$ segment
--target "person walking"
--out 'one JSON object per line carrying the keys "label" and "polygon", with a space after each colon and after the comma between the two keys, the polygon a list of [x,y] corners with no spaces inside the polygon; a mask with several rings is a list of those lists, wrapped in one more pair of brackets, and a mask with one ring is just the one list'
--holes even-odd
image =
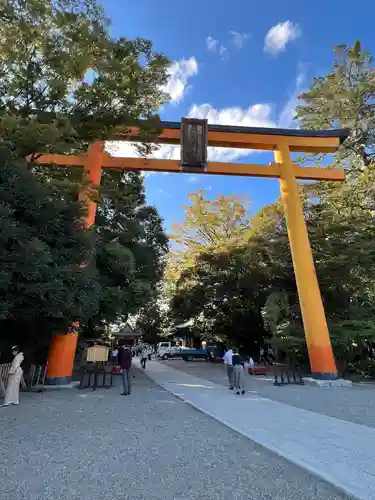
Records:
{"label": "person walking", "polygon": [[268,357],[268,348],[267,346],[263,346],[260,350],[260,354],[259,365],[262,361],[265,366],[268,364],[271,364]]}
{"label": "person walking", "polygon": [[249,369],[250,369],[249,373],[253,375],[254,369],[255,364],[253,359],[251,356],[248,361]]}
{"label": "person walking", "polygon": [[19,350],[18,346],[12,346],[12,353],[14,357],[11,367],[10,367],[4,403],[0,406],[4,407],[11,406],[19,404],[19,398],[20,386],[23,372],[21,365],[24,359],[23,353]]}
{"label": "person walking", "polygon": [[111,364],[116,364],[117,362],[118,354],[119,352],[117,347],[115,347],[111,349],[110,354],[110,361],[113,363]]}
{"label": "person walking", "polygon": [[146,345],[145,344],[142,348],[140,357],[141,359],[141,365],[143,370],[145,370],[146,366],[146,364],[148,357],[148,349]]}
{"label": "person walking", "polygon": [[232,361],[233,355],[233,351],[230,347],[225,353],[223,357],[223,360],[226,368],[229,384],[229,389],[233,391],[233,365]]}
{"label": "person walking", "polygon": [[131,393],[132,383],[131,385],[132,379],[131,373],[132,365],[132,355],[131,351],[129,347],[125,345],[120,347],[118,355],[118,360],[121,370],[123,381],[123,391],[122,395],[130,395]]}
{"label": "person walking", "polygon": [[244,395],[245,393],[245,366],[244,359],[240,355],[237,349],[233,351],[232,358],[234,386],[237,395],[241,394]]}

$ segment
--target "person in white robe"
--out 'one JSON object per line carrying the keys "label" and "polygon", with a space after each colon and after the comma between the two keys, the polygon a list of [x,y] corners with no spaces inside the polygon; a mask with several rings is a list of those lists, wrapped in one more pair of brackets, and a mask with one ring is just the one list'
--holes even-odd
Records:
{"label": "person in white robe", "polygon": [[21,365],[24,359],[24,356],[22,352],[20,352],[18,346],[12,346],[12,353],[14,357],[12,364],[10,368],[9,373],[6,391],[3,407],[15,405],[19,405],[19,397],[20,385],[23,372]]}

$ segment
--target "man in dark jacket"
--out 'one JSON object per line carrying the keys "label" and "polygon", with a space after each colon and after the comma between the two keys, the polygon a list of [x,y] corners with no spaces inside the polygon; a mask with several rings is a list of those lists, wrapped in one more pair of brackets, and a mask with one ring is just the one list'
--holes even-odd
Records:
{"label": "man in dark jacket", "polygon": [[120,347],[118,355],[118,362],[120,366],[122,374],[123,380],[123,387],[124,391],[121,395],[129,395],[131,392],[131,373],[132,359],[132,355],[131,351],[128,346],[124,345]]}

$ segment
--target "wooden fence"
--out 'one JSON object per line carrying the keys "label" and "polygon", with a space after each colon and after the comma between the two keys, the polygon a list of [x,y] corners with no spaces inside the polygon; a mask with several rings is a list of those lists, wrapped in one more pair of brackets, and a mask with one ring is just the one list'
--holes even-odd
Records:
{"label": "wooden fence", "polygon": [[[24,373],[21,379],[21,389],[28,390],[33,390],[42,388],[44,384],[46,369],[46,367],[41,365],[31,365],[29,373]],[[4,398],[6,389],[9,376],[9,371],[11,367],[11,363],[7,363],[5,364],[0,364],[0,396]]]}

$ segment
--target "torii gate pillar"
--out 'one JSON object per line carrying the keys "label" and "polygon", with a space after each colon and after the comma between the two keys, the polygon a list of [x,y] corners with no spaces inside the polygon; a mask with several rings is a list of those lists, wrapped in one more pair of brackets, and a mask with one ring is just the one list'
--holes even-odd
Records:
{"label": "torii gate pillar", "polygon": [[[62,385],[69,384],[72,378],[78,335],[76,328],[77,324],[73,322],[68,332],[55,335],[52,340],[49,352],[47,367],[46,385]],[[102,166],[104,154],[103,148],[104,144],[101,140],[90,145],[84,162],[84,169],[85,179],[90,184],[83,187],[79,195],[79,200],[86,203],[87,214],[84,222],[87,228],[90,228],[95,222],[97,203],[92,197],[92,189],[99,189],[100,185]]]}
{"label": "torii gate pillar", "polygon": [[280,178],[280,188],[285,214],[290,245],[293,264],[303,321],[312,374],[314,378],[331,380],[338,377],[325,314],[318,282],[306,225],[304,217],[302,204],[297,182],[293,170],[293,166],[288,145],[282,143],[277,145],[277,149],[274,153],[275,161],[281,165]]}

